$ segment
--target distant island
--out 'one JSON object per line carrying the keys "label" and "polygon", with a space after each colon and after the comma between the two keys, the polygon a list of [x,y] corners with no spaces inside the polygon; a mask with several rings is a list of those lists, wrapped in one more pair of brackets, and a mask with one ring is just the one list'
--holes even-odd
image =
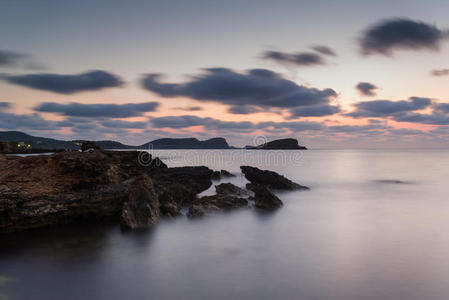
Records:
{"label": "distant island", "polygon": [[287,138],[285,139],[280,139],[272,141],[256,146],[248,146],[245,148],[253,150],[294,150],[301,149],[299,150],[304,150],[308,149],[304,146],[299,145],[298,140],[291,138]]}
{"label": "distant island", "polygon": [[[54,152],[61,150],[79,150],[81,146],[86,140],[77,140],[67,141],[34,136],[18,131],[5,131],[0,133],[0,153],[7,154],[21,153],[26,154],[31,153]],[[167,138],[157,139],[147,143],[137,146],[124,144],[116,141],[108,140],[92,141],[102,149],[116,150],[120,149],[125,150],[172,149],[237,149],[229,145],[225,138],[217,137],[202,141],[195,138]],[[288,138],[271,141],[261,145],[255,146],[245,146],[246,149],[280,150],[301,149],[308,149],[299,145],[297,140],[292,138]]]}

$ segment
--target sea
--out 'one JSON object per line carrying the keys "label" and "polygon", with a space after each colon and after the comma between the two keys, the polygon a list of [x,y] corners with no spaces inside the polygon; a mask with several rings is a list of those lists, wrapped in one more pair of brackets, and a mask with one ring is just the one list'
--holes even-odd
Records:
{"label": "sea", "polygon": [[[152,154],[159,157],[170,166],[205,165],[215,170],[225,169],[237,175],[213,183],[230,182],[243,187],[247,182],[240,172],[240,165],[249,165],[277,172],[311,189],[307,191],[275,192],[285,205],[275,212],[263,212],[252,207],[190,219],[185,216],[164,219],[148,230],[122,231],[118,224],[84,224],[37,230],[0,236],[0,300],[36,299],[194,299],[235,300],[242,299],[381,300],[449,300],[449,151],[441,150],[246,150],[154,150]],[[213,186],[202,194],[214,194]]]}

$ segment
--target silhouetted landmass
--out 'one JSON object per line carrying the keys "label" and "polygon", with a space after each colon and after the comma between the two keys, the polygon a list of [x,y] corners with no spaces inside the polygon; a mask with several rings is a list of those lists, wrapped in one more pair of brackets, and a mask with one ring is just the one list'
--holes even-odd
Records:
{"label": "silhouetted landmass", "polygon": [[214,138],[203,141],[201,141],[195,138],[164,138],[162,139],[155,140],[138,147],[141,148],[146,149],[150,148],[155,149],[229,149],[230,147],[226,140],[223,138]]}
{"label": "silhouetted landmass", "polygon": [[249,146],[245,147],[248,149],[275,150],[285,150],[300,149],[304,150],[308,149],[304,146],[300,146],[297,139],[289,138],[285,138],[287,139],[281,139],[268,142],[264,144],[253,147]]}
{"label": "silhouetted landmass", "polygon": [[[110,140],[92,141],[102,149],[154,149],[232,149],[224,138],[214,138],[203,141],[201,141],[195,138],[162,138],[137,146],[123,144],[119,142]],[[68,150],[76,150],[80,149],[82,144],[86,140],[80,140],[66,141],[29,135],[25,133],[17,131],[6,131],[4,132],[0,132],[0,141],[4,141],[20,143],[28,148],[28,153],[38,153],[48,151],[54,151],[63,149]],[[16,146],[17,151],[5,152],[0,149],[0,153],[22,153],[23,150],[19,150]]]}

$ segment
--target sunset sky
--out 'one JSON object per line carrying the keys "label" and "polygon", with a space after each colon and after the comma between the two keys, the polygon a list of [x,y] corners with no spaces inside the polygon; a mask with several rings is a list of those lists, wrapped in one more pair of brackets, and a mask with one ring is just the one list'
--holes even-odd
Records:
{"label": "sunset sky", "polygon": [[67,139],[112,139],[136,146],[161,137],[195,137],[203,139],[219,136],[224,137],[234,146],[253,144],[254,136],[263,135],[270,139],[295,136],[303,144],[312,148],[448,148],[449,129],[449,1],[383,1],[298,1],[218,1],[210,0],[198,1],[99,1],[1,0],[0,5],[0,130],[16,130],[39,136]]}

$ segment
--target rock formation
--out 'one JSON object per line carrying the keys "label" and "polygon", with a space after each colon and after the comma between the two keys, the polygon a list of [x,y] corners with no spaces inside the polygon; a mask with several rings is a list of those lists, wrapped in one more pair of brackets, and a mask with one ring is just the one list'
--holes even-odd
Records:
{"label": "rock formation", "polygon": [[145,228],[155,224],[158,221],[160,213],[159,208],[159,201],[154,189],[152,181],[147,174],[142,174],[132,181],[129,187],[129,194],[128,199],[124,204],[121,215],[121,225],[122,227],[134,229],[139,228]]}
{"label": "rock formation", "polygon": [[256,185],[263,185],[271,189],[285,190],[304,189],[309,189],[308,187],[295,183],[283,176],[278,174],[275,172],[266,170],[262,170],[255,167],[247,166],[240,166],[241,169],[247,180]]}
{"label": "rock formation", "polygon": [[281,207],[284,203],[265,186],[261,185],[255,185],[251,184],[247,187],[249,188],[254,192],[254,196],[249,199],[254,200],[255,204],[256,207],[261,209],[268,210],[274,210]]}
{"label": "rock formation", "polygon": [[191,217],[197,217],[202,216],[207,213],[223,210],[229,210],[242,207],[248,206],[248,200],[240,196],[248,195],[247,191],[246,191],[230,183],[224,183],[226,184],[221,184],[215,187],[217,194],[210,196],[204,196],[193,201],[189,209],[188,216]]}
{"label": "rock formation", "polygon": [[[122,225],[133,228],[155,223],[159,214],[155,207],[158,199],[160,212],[178,213],[183,202],[191,201],[199,193],[210,187],[212,183],[210,177],[213,171],[205,167],[169,168],[161,168],[155,173],[153,178],[148,178],[148,167],[139,163],[138,152],[132,151],[95,151],[84,153],[76,151],[65,151],[50,155],[23,157],[0,156],[0,227],[0,232],[9,232],[88,220],[93,221],[108,219],[119,219],[122,215]],[[170,210],[171,205],[176,206]]]}
{"label": "rock formation", "polygon": [[221,170],[219,171],[214,171],[211,178],[214,180],[218,180],[224,178],[235,177],[235,175],[225,170]]}

